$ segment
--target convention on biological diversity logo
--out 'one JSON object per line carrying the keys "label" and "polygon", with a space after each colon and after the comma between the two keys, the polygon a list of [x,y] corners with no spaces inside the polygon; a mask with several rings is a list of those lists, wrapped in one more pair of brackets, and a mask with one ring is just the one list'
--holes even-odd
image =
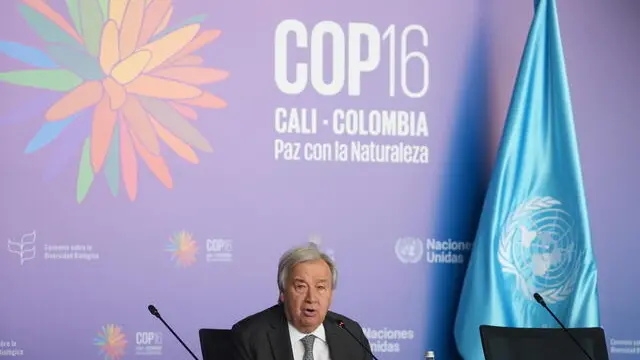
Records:
{"label": "convention on biological diversity logo", "polygon": [[105,360],[117,360],[123,357],[127,343],[125,336],[120,327],[113,324],[108,324],[101,329],[94,340],[94,345],[98,346],[101,354]]}
{"label": "convention on biological diversity logo", "polygon": [[[226,107],[225,101],[209,92],[202,90],[199,86],[223,80],[229,76],[226,71],[201,66],[204,60],[194,53],[220,36],[221,30],[201,30],[204,16],[195,16],[176,25],[172,23],[173,0],[67,0],[67,14],[60,13],[44,0],[23,0],[18,6],[21,15],[46,45],[41,49],[10,41],[0,41],[0,52],[24,63],[28,69],[0,73],[0,81],[15,85],[58,92],[57,101],[43,111],[44,124],[27,145],[24,153],[32,153],[43,148],[60,136],[70,144],[74,141],[81,153],[76,186],[76,198],[79,204],[85,199],[96,175],[102,171],[113,196],[117,196],[122,182],[131,201],[135,201],[138,189],[139,158],[168,189],[173,187],[172,177],[161,150],[165,144],[181,158],[196,165],[200,161],[194,150],[212,152],[210,142],[192,125],[198,114],[194,108],[218,109]],[[73,127],[90,121],[90,130],[74,131]],[[44,105],[42,101],[33,101],[25,111]]]}
{"label": "convention on biological diversity logo", "polygon": [[171,252],[171,259],[180,267],[187,267],[193,265],[196,261],[196,255],[199,249],[191,233],[183,231],[176,233],[170,238],[169,243],[164,250]]}

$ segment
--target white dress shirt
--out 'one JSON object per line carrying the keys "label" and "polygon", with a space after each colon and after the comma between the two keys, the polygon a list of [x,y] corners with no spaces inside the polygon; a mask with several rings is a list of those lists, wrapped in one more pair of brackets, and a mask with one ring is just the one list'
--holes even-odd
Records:
{"label": "white dress shirt", "polygon": [[[313,343],[313,356],[314,360],[330,360],[329,349],[326,338],[324,327],[322,323],[316,330],[310,333],[316,337]],[[288,326],[293,355],[293,360],[302,360],[304,355],[304,346],[301,339],[308,335],[300,332],[289,323]]]}

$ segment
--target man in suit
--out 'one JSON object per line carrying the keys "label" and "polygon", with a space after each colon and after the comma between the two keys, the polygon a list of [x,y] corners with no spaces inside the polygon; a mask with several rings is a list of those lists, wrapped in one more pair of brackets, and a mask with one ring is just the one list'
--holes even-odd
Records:
{"label": "man in suit", "polygon": [[342,315],[329,311],[337,281],[337,269],[331,258],[319,250],[315,244],[294,248],[284,253],[279,261],[277,281],[280,294],[278,304],[260,312],[247,317],[235,324],[232,328],[234,360],[371,360],[371,355],[343,329],[338,326],[338,320],[350,331],[370,350],[369,343],[358,323]]}

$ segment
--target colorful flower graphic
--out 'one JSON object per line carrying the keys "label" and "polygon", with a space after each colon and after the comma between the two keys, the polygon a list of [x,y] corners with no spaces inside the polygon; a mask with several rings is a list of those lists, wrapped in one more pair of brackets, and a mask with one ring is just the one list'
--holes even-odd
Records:
{"label": "colorful flower graphic", "polygon": [[176,265],[183,267],[188,267],[196,262],[196,254],[199,250],[196,243],[191,234],[185,231],[182,231],[175,234],[170,239],[170,243],[166,247],[166,251],[172,252],[172,260],[176,262]]}
{"label": "colorful flower graphic", "polygon": [[116,360],[122,358],[124,355],[127,342],[124,334],[118,326],[111,324],[103,326],[101,331],[98,332],[97,336],[94,340],[94,345],[98,346],[100,350],[100,354],[103,355],[105,360]]}
{"label": "colorful flower graphic", "polygon": [[0,51],[35,68],[0,73],[1,82],[65,93],[44,113],[45,123],[28,145],[26,152],[30,153],[43,147],[58,137],[69,124],[79,121],[91,121],[90,132],[84,137],[77,181],[77,200],[80,204],[87,195],[96,175],[103,170],[113,196],[118,195],[121,178],[130,200],[135,200],[138,191],[139,158],[168,189],[173,187],[172,177],[162,152],[163,143],[185,160],[194,164],[200,161],[194,149],[211,153],[212,148],[208,141],[193,125],[198,116],[195,108],[220,109],[227,103],[200,87],[226,79],[229,73],[219,69],[202,67],[203,58],[194,53],[220,36],[220,30],[201,30],[202,17],[195,17],[176,27],[169,28],[173,7],[172,0],[66,0],[70,23],[44,0],[23,0],[18,6],[23,17],[48,45],[42,50],[11,42],[0,42]]}

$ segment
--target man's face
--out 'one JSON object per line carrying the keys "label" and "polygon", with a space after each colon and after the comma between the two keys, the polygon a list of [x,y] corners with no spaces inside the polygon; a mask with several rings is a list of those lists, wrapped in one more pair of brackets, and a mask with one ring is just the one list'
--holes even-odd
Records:
{"label": "man's face", "polygon": [[284,304],[288,318],[295,328],[304,333],[308,333],[314,331],[324,320],[332,300],[332,275],[329,266],[322,260],[305,262],[300,263],[294,266],[285,285],[284,293],[280,294],[280,299]]}

